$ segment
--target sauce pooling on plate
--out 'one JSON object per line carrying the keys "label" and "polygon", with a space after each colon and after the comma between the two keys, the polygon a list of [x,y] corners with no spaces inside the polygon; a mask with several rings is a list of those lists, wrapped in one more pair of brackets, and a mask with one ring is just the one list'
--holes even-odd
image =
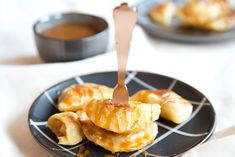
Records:
{"label": "sauce pooling on plate", "polygon": [[47,29],[42,32],[42,35],[47,37],[64,40],[72,40],[79,39],[90,36],[95,34],[100,31],[93,25],[88,23],[66,23],[62,24],[59,24]]}

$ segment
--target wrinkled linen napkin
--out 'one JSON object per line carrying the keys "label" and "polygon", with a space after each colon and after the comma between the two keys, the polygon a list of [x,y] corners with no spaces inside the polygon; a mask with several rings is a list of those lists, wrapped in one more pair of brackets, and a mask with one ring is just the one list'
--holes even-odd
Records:
{"label": "wrinkled linen napkin", "polygon": [[[74,76],[79,75],[96,72],[116,70],[116,56],[115,52],[110,52],[99,56],[79,61],[64,63],[43,64],[31,65],[0,65],[0,104],[1,108],[0,119],[0,143],[1,147],[0,152],[0,156],[15,157],[21,157],[25,156],[30,157],[38,156],[43,157],[47,157],[52,156],[37,143],[31,135],[28,127],[27,118],[28,111],[32,103],[39,94],[54,84]],[[235,112],[235,86],[234,82],[235,78],[235,64],[233,61],[233,54],[218,52],[212,53],[209,47],[203,53],[204,47],[186,46],[183,48],[176,44],[174,45],[162,46],[160,41],[157,49],[152,49],[143,33],[136,33],[142,31],[137,27],[135,31],[132,49],[129,57],[128,70],[135,70],[152,72],[170,76],[177,78],[195,87],[205,94],[211,101],[217,113],[217,126],[216,133],[230,126],[235,126],[234,118]],[[234,152],[235,140],[234,127],[231,131],[223,132],[223,135],[218,134],[217,138],[197,147],[184,155],[197,157],[206,156],[233,156]],[[220,51],[222,48],[218,48]]]}
{"label": "wrinkled linen napkin", "polygon": [[235,127],[231,127],[215,134],[209,141],[196,147],[185,154],[183,157],[231,157],[235,155],[235,148],[234,150],[235,144]]}

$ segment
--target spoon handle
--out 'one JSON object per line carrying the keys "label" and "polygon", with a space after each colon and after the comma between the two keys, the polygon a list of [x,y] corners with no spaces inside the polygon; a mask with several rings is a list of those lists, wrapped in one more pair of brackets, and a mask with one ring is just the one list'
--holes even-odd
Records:
{"label": "spoon handle", "polygon": [[118,84],[123,85],[124,85],[125,76],[126,70],[127,61],[130,48],[130,44],[132,36],[132,33],[137,20],[137,15],[135,11],[132,8],[128,7],[127,3],[123,3],[118,7],[114,9],[113,15],[115,27],[115,35],[117,52],[118,66]]}

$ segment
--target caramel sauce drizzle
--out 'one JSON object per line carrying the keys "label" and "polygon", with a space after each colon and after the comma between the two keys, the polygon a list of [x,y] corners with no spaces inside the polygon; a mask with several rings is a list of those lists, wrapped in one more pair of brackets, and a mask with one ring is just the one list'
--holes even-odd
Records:
{"label": "caramel sauce drizzle", "polygon": [[85,157],[91,152],[88,150],[86,150],[84,146],[80,146],[77,154],[76,157]]}
{"label": "caramel sauce drizzle", "polygon": [[115,35],[117,52],[118,66],[118,83],[115,88],[113,93],[112,102],[113,104],[118,105],[128,105],[129,96],[127,86],[126,88],[125,82],[126,66],[128,58],[128,56],[130,48],[130,42],[132,37],[132,33],[137,20],[137,14],[133,9],[129,7],[127,3],[122,3],[120,6],[115,8],[113,12],[113,15],[115,27]]}

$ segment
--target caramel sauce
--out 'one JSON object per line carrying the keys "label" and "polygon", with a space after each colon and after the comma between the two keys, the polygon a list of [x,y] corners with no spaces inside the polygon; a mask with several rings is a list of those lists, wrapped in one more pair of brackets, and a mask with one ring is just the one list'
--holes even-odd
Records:
{"label": "caramel sauce", "polygon": [[152,154],[146,151],[143,151],[141,154],[145,157],[149,156],[152,157],[159,157],[159,155]]}
{"label": "caramel sauce", "polygon": [[143,151],[141,154],[145,157],[147,157],[148,153],[147,151]]}
{"label": "caramel sauce", "polygon": [[96,115],[95,116],[95,123],[97,123],[101,122],[102,124],[101,120],[102,114],[102,105],[97,105],[97,107],[95,111]]}
{"label": "caramel sauce", "polygon": [[129,148],[132,144],[133,146],[133,142],[127,141],[123,143],[122,143],[120,147],[125,148]]}
{"label": "caramel sauce", "polygon": [[87,93],[84,93],[85,96],[86,94],[90,97],[93,97],[94,95],[94,90],[88,88],[86,91],[83,91]]}
{"label": "caramel sauce", "polygon": [[130,43],[132,36],[132,32],[136,23],[137,19],[137,14],[132,8],[128,7],[127,3],[123,3],[118,7],[114,9],[113,14],[114,21],[115,27],[115,35],[117,52],[118,64],[118,83],[114,90],[113,94],[112,103],[116,105],[120,104],[124,105],[128,105],[129,96],[127,88],[125,85],[125,82],[126,66],[129,52],[130,48]]}
{"label": "caramel sauce", "polygon": [[112,117],[114,117],[115,116],[113,112],[113,110],[109,111],[110,113],[109,115],[106,119],[105,126],[103,127],[108,128],[112,125],[111,123]]}
{"label": "caramel sauce", "polygon": [[162,96],[170,92],[171,92],[171,90],[165,89],[161,89],[157,90],[152,90],[148,92],[153,93],[157,95]]}
{"label": "caramel sauce", "polygon": [[92,97],[94,95],[94,91],[91,89],[87,87],[81,86],[76,86],[76,88],[74,89],[76,93],[80,96],[85,96]]}
{"label": "caramel sauce", "polygon": [[[61,98],[61,102],[62,101],[69,106],[71,106],[74,102],[75,100],[76,102],[76,97],[73,95],[76,95],[74,91],[70,91],[69,95],[65,95]],[[71,95],[73,96],[72,99],[68,97]]]}
{"label": "caramel sauce", "polygon": [[116,157],[113,155],[105,154],[104,157]]}
{"label": "caramel sauce", "polygon": [[99,30],[94,26],[88,23],[65,23],[63,24],[59,24],[47,29],[42,32],[42,35],[47,37],[64,40],[72,40],[79,39],[90,36],[96,34]]}
{"label": "caramel sauce", "polygon": [[84,146],[80,146],[78,152],[76,156],[79,157],[85,157],[91,152],[88,150],[86,150]]}

